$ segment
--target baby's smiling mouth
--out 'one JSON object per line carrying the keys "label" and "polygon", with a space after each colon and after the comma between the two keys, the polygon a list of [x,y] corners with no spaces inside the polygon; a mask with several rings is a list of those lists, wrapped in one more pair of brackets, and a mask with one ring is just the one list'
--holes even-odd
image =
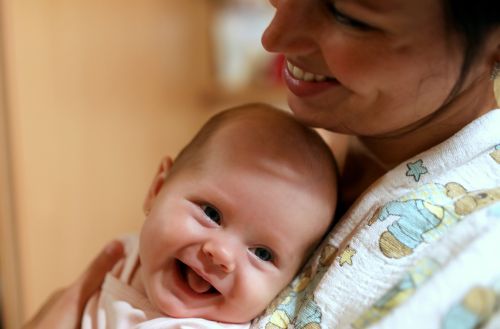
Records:
{"label": "baby's smiling mouth", "polygon": [[190,289],[199,294],[220,294],[220,292],[209,282],[202,277],[190,267],[184,263],[177,259],[178,266],[182,277],[185,282]]}

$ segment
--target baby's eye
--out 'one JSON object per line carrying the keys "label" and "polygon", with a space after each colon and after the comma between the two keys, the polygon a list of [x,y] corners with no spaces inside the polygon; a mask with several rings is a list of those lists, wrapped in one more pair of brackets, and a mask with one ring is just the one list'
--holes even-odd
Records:
{"label": "baby's eye", "polygon": [[258,247],[254,248],[249,249],[260,259],[267,262],[273,260],[273,255],[271,251],[266,248],[261,247]]}
{"label": "baby's eye", "polygon": [[201,208],[204,212],[207,217],[214,222],[219,225],[221,225],[220,224],[222,217],[219,211],[214,207],[210,205],[202,205]]}

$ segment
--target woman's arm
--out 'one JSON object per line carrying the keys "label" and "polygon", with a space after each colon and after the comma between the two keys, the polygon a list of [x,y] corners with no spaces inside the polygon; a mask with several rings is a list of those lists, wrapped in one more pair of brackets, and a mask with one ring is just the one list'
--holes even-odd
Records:
{"label": "woman's arm", "polygon": [[69,286],[54,293],[39,311],[22,329],[68,329],[80,327],[81,318],[85,305],[88,300],[99,288],[104,280],[105,276],[122,257],[124,252],[122,244],[118,241],[113,241],[106,246],[91,263],[79,279]]}

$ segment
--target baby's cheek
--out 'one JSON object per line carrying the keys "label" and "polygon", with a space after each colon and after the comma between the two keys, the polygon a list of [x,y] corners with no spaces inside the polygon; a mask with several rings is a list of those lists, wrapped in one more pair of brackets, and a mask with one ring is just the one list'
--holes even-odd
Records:
{"label": "baby's cheek", "polygon": [[286,285],[286,282],[279,280],[273,280],[268,277],[263,277],[260,281],[256,281],[252,282],[251,290],[253,294],[253,302],[259,313],[265,309],[279,293]]}

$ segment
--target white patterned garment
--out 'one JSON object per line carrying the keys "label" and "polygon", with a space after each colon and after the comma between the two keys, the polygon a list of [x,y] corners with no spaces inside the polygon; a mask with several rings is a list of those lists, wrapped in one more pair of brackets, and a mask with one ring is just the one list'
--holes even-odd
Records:
{"label": "white patterned garment", "polygon": [[174,318],[168,317],[161,313],[152,305],[144,294],[133,288],[130,284],[134,270],[138,262],[139,245],[137,236],[131,235],[122,239],[124,244],[126,257],[123,263],[117,265],[112,272],[108,273],[102,286],[101,291],[93,295],[88,302],[85,308],[82,320],[82,329],[197,329],[248,329],[250,324],[228,324],[197,318]]}
{"label": "white patterned garment", "polygon": [[256,328],[354,328],[406,328],[447,329],[500,328],[500,110],[494,110],[471,123],[450,139],[403,163],[383,176],[365,192],[345,215],[308,266],[252,326]]}

